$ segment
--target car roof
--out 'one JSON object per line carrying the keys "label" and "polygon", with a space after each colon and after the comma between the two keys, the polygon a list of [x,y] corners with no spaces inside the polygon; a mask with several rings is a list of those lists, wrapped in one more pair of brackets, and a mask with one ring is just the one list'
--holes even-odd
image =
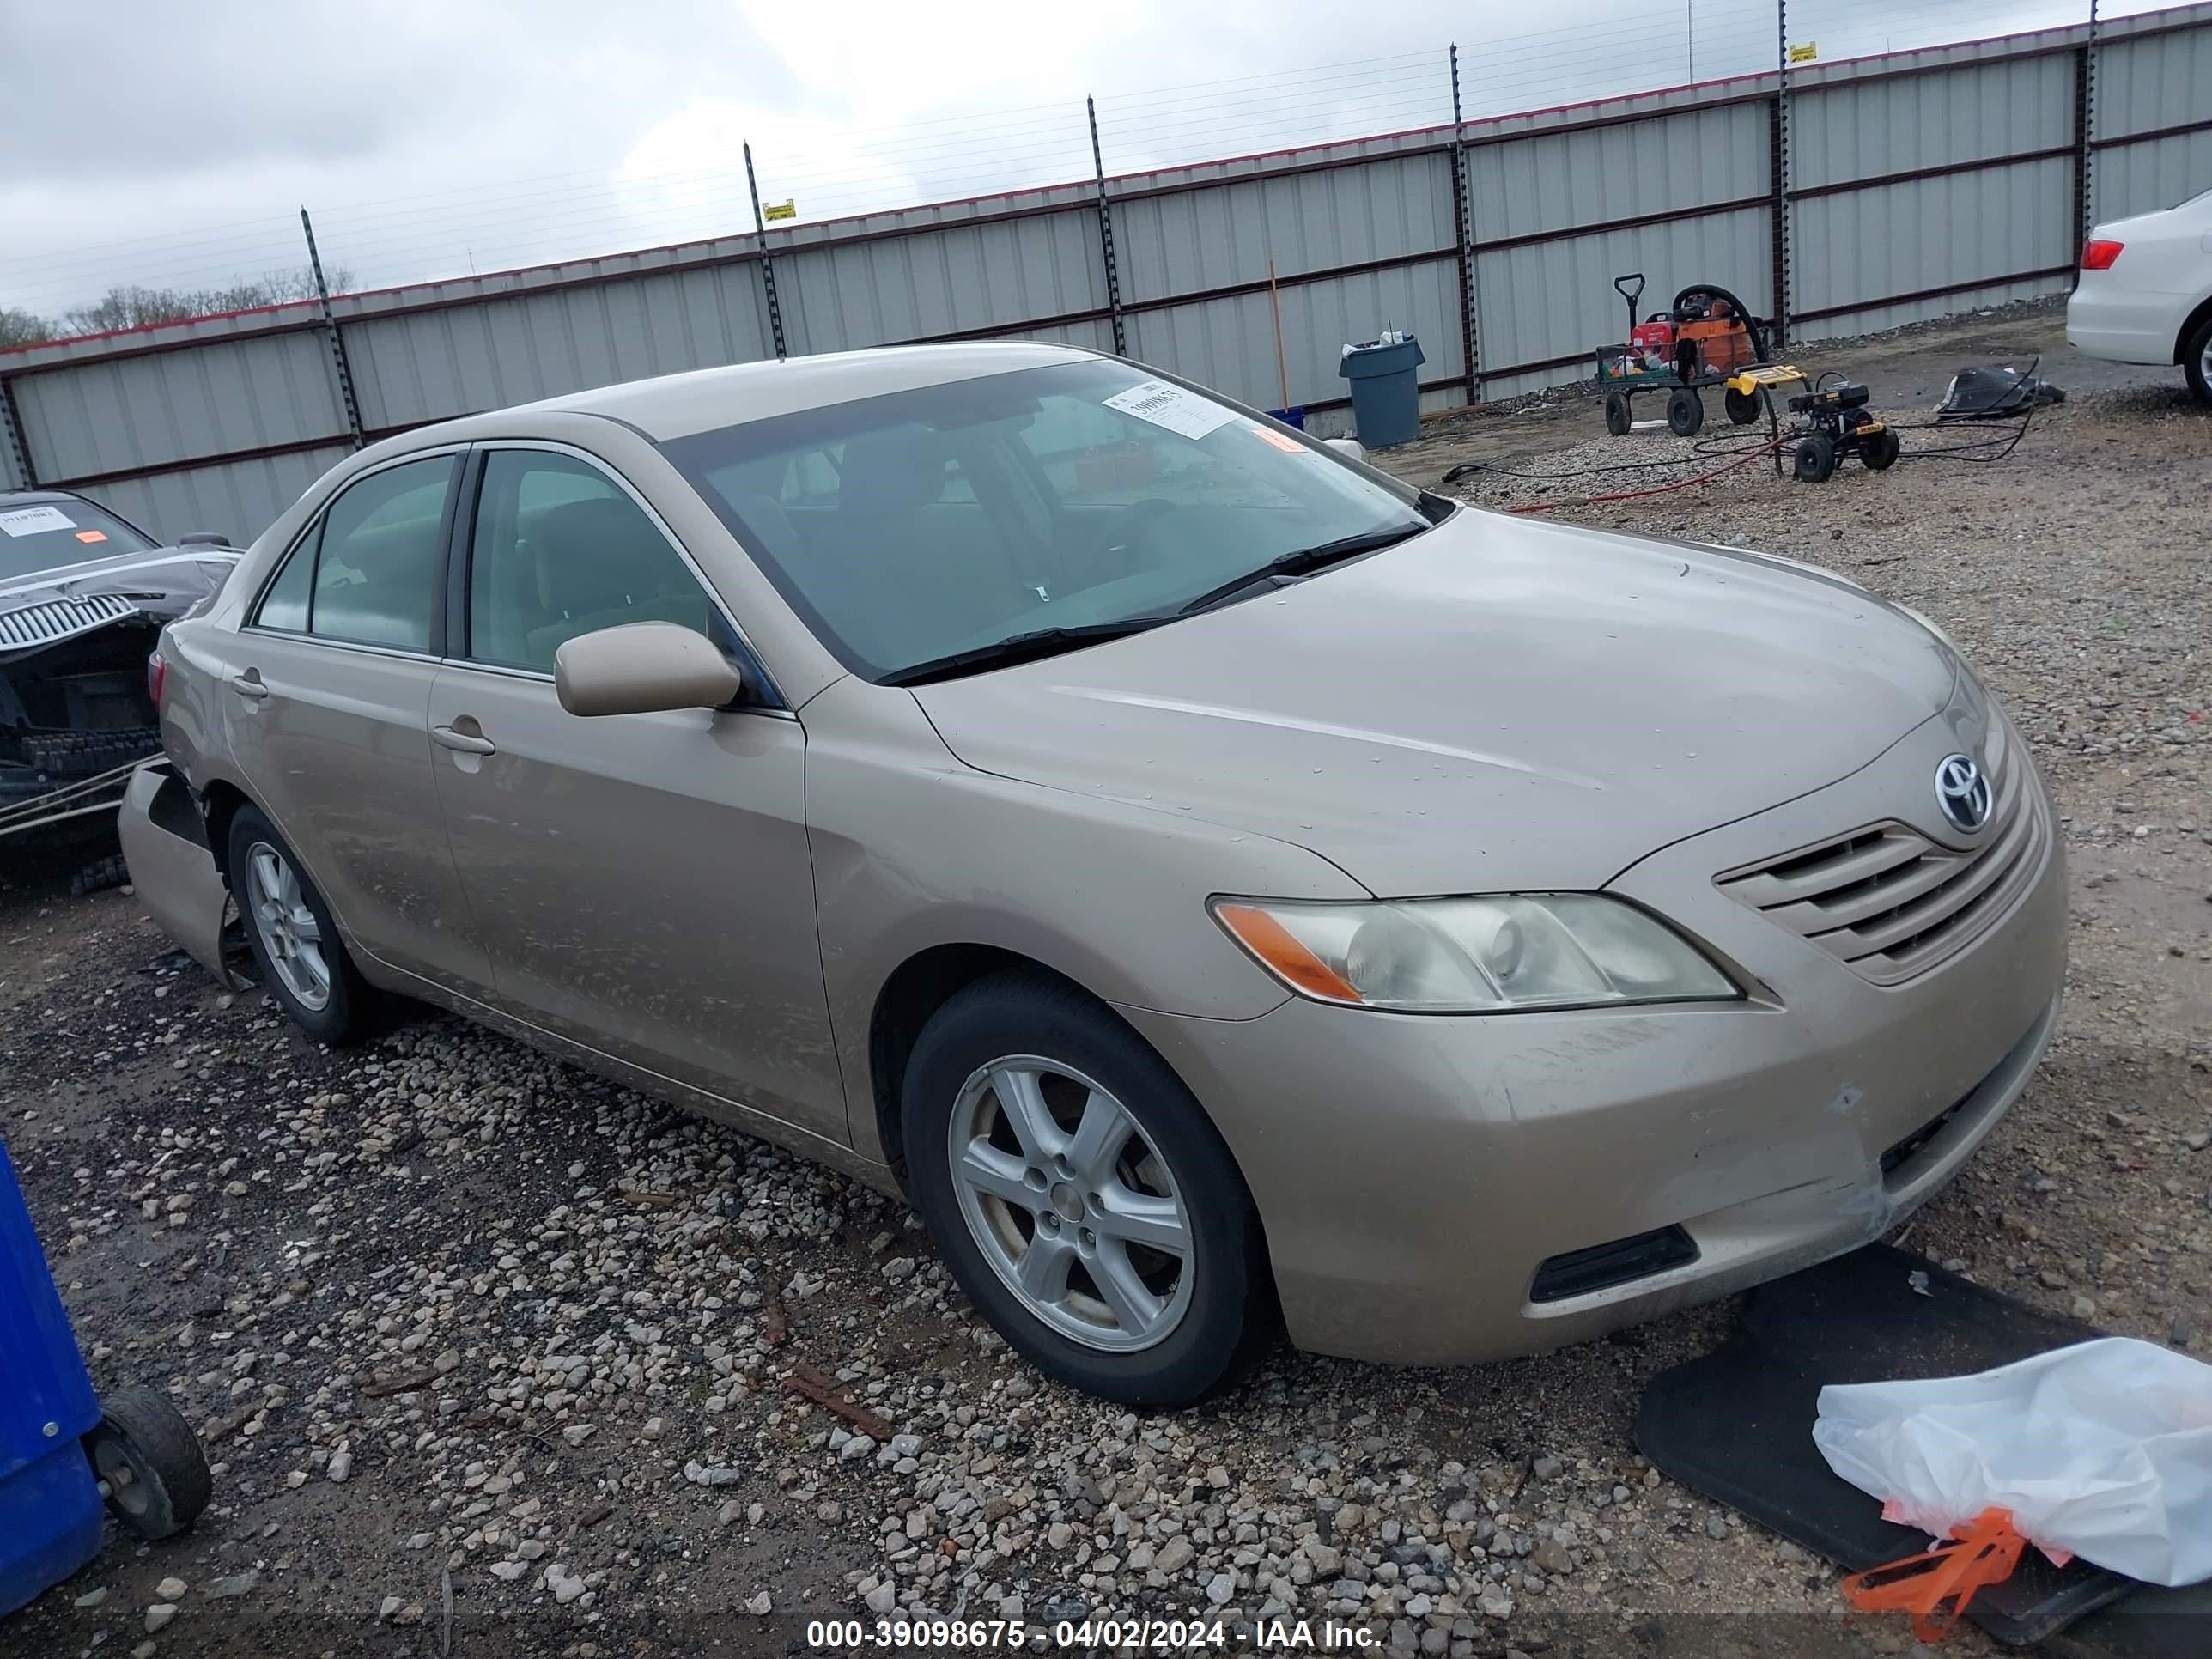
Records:
{"label": "car roof", "polygon": [[625,421],[656,440],[675,439],[705,430],[933,385],[945,384],[1047,365],[1095,359],[1100,354],[1040,343],[976,343],[882,348],[794,357],[781,362],[757,362],[675,374],[557,396],[501,411],[508,416],[542,413],[586,413]]}

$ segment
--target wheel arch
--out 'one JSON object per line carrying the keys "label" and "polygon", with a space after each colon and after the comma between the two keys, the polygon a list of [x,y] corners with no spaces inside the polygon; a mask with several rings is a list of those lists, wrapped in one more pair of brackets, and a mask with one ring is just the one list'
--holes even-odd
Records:
{"label": "wheel arch", "polygon": [[232,875],[228,866],[228,839],[232,823],[241,807],[250,805],[267,817],[267,811],[240,786],[226,777],[211,780],[200,792],[204,823],[209,845],[227,886]]}
{"label": "wheel arch", "polygon": [[883,1158],[903,1188],[908,1177],[900,1098],[907,1066],[920,1034],[937,1011],[969,985],[998,974],[1019,971],[1042,976],[1068,988],[1106,1012],[1140,1042],[1145,1040],[1113,1012],[1111,1004],[1068,974],[1020,951],[974,941],[934,945],[908,957],[886,978],[876,994],[869,1023],[866,1054],[873,1121]]}
{"label": "wheel arch", "polygon": [[2212,295],[2208,295],[2185,319],[2177,332],[2173,346],[2172,361],[2177,365],[2185,364],[2187,346],[2193,335],[2212,318]]}

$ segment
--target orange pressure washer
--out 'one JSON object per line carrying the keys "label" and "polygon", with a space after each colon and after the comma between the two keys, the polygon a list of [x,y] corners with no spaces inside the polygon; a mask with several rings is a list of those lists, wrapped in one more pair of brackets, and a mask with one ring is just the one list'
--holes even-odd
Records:
{"label": "orange pressure washer", "polygon": [[[1630,334],[1625,343],[1596,348],[1597,379],[1607,390],[1605,410],[1607,431],[1617,437],[1632,429],[1633,396],[1641,392],[1668,390],[1667,424],[1678,436],[1692,436],[1705,422],[1700,389],[1724,384],[1730,374],[1769,362],[1765,327],[1732,293],[1712,283],[1698,283],[1678,292],[1671,307],[1638,322],[1636,312],[1646,283],[1641,272],[1617,276],[1613,284],[1626,303]],[[1760,400],[1729,389],[1723,404],[1731,422],[1747,425],[1760,417]]]}

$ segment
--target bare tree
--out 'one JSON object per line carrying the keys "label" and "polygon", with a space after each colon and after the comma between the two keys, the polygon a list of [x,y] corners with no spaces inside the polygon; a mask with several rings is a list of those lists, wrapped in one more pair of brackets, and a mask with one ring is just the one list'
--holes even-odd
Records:
{"label": "bare tree", "polygon": [[[0,308],[0,347],[111,331],[313,298],[317,293],[312,269],[305,266],[269,271],[254,279],[234,279],[228,286],[191,289],[124,284],[112,289],[96,302],[70,308],[52,319],[20,308]],[[351,285],[351,272],[342,268],[328,272],[332,289],[341,291]]]}

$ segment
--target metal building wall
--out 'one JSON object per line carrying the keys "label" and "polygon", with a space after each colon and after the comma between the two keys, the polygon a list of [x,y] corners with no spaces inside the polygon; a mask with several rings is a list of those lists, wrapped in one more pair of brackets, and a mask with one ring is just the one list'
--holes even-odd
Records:
{"label": "metal building wall", "polygon": [[1105,311],[1107,303],[1095,212],[1069,209],[1014,218],[905,230],[776,253],[776,274],[789,349],[794,355],[852,349],[897,343],[1017,331],[1026,323]]}
{"label": "metal building wall", "polygon": [[332,436],[344,432],[325,349],[315,333],[295,332],[220,342],[187,350],[81,363],[9,379],[9,387],[35,476],[54,480],[175,464],[258,449],[307,435]]}
{"label": "metal building wall", "polygon": [[[1319,167],[1259,157],[1244,175],[1177,188],[1165,173],[1118,197],[1114,211],[1130,353],[1261,408],[1282,407],[1285,374],[1291,406],[1316,408],[1312,429],[1335,432],[1348,424],[1346,382],[1338,374],[1342,347],[1395,326],[1416,333],[1427,360],[1419,374],[1432,399],[1465,386],[1460,335],[1455,222],[1449,152],[1431,142],[1338,154]],[[1281,307],[1283,359],[1276,358],[1274,307]],[[1269,295],[1271,259],[1278,293]]]}
{"label": "metal building wall", "polygon": [[342,323],[364,427],[373,434],[638,378],[771,356],[757,259],[661,274],[623,277]]}
{"label": "metal building wall", "polygon": [[1594,345],[1624,339],[1628,312],[1613,278],[1639,270],[1647,279],[1644,313],[1666,306],[1678,289],[1704,280],[1728,288],[1762,315],[1771,309],[1771,154],[1767,99],[1743,98],[1623,122],[1477,143],[1468,158],[1484,395],[1507,396],[1589,374]]}
{"label": "metal building wall", "polygon": [[343,441],[251,459],[166,470],[123,480],[86,492],[156,536],[170,540],[194,531],[220,533],[243,547],[298,499],[321,474],[352,452],[351,444]]}
{"label": "metal building wall", "polygon": [[[319,307],[295,304],[0,353],[0,418],[12,407],[37,482],[84,488],[167,537],[198,528],[252,535],[353,443],[445,417],[643,376],[772,356],[778,319],[792,354],[952,337],[1024,337],[1111,350],[1117,306],[1130,354],[1266,408],[1281,404],[1267,263],[1275,262],[1290,398],[1323,433],[1347,425],[1340,347],[1395,325],[1419,336],[1425,409],[1586,378],[1593,346],[1619,338],[1627,318],[1612,277],[1641,270],[1648,312],[1692,282],[1717,282],[1770,315],[1781,252],[1774,209],[1786,185],[1791,337],[1858,332],[2065,287],[2075,263],[2078,213],[2118,218],[2212,185],[2212,3],[2106,22],[2090,75],[2086,27],[1807,68],[1757,76],[1577,106],[1107,179],[1117,258],[1110,283],[1090,182],[337,298],[331,307],[356,386],[358,422],[346,410]],[[1774,174],[1784,95],[1791,140],[1783,180]],[[0,480],[27,482],[0,433]],[[1453,178],[1463,144],[1468,188],[1463,209]],[[2077,195],[2086,147],[2094,204]]]}
{"label": "metal building wall", "polygon": [[1808,339],[1861,333],[2069,287],[2075,260],[2075,51],[2063,48],[1994,61],[1974,61],[1909,76],[1871,74],[1821,82],[1795,94],[1790,106],[1792,333]]}
{"label": "metal building wall", "polygon": [[2212,185],[2212,25],[2146,38],[2114,39],[2099,47],[2096,84],[2097,140],[2093,167],[2093,221],[2110,221],[2170,207]]}

